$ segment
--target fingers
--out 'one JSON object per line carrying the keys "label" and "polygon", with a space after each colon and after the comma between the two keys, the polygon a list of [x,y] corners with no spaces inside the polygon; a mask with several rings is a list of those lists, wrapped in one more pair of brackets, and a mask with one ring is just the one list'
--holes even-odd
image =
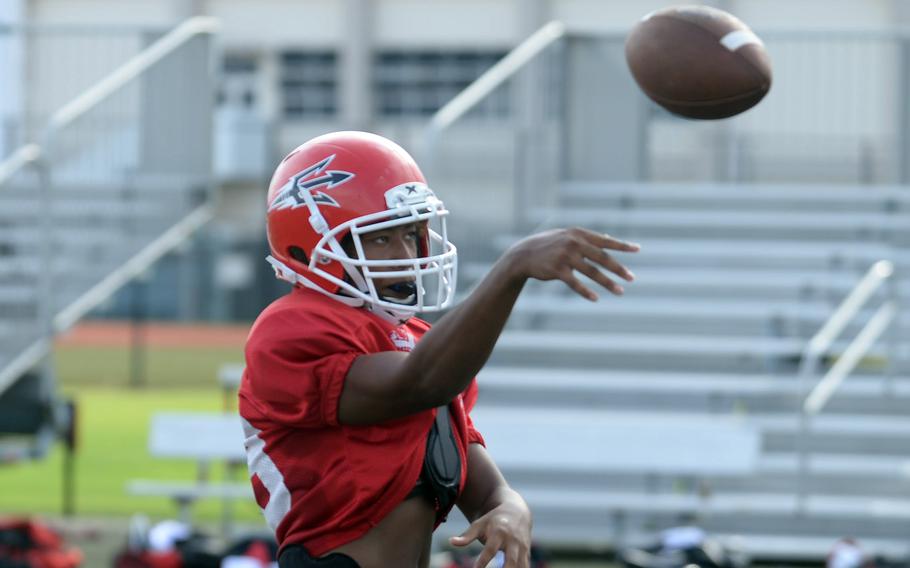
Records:
{"label": "fingers", "polygon": [[585,228],[577,228],[573,230],[578,232],[593,245],[597,247],[626,252],[637,252],[641,249],[639,244],[614,238],[608,234],[596,232]]}
{"label": "fingers", "polygon": [[[598,300],[598,295],[580,281],[575,275],[572,268],[567,267],[560,272],[558,278],[568,285],[571,289],[587,300],[594,302]],[[596,271],[598,271],[592,265],[587,265]],[[578,263],[580,264],[587,264],[583,260]]]}
{"label": "fingers", "polygon": [[606,250],[615,250],[623,252],[637,252],[640,248],[638,244],[620,240],[607,235],[582,228],[573,228],[548,231],[529,239],[525,252],[526,268],[524,277],[545,280],[560,279],[577,294],[590,301],[597,301],[598,295],[579,279],[576,271],[584,275],[616,295],[624,294],[624,288],[604,273],[601,269],[611,272],[623,279],[632,282],[635,278],[633,273],[609,254]]}
{"label": "fingers", "polygon": [[489,563],[493,559],[500,548],[501,541],[497,538],[491,538],[486,543],[481,553],[477,558],[474,565],[474,568],[486,568]]}
{"label": "fingers", "polygon": [[611,292],[615,295],[622,295],[625,289],[619,284],[615,282],[594,265],[584,259],[579,259],[573,263],[573,268],[599,284]]}
{"label": "fingers", "polygon": [[634,273],[601,248],[588,244],[581,245],[581,254],[586,258],[603,267],[624,279],[630,282],[634,281],[635,277]]}
{"label": "fingers", "polygon": [[488,560],[484,557],[478,557],[475,567],[484,568],[500,554],[500,562],[494,563],[493,566],[502,566],[502,568],[530,568],[530,551],[524,547],[517,541],[513,541],[500,547],[500,550],[494,550]]}
{"label": "fingers", "polygon": [[[616,295],[622,295],[624,291],[623,287],[611,279],[598,268],[597,264],[615,273],[628,281],[634,280],[634,274],[601,249],[586,243],[582,243],[578,252],[569,262],[572,270],[578,271]],[[597,295],[580,282],[570,270],[559,277],[583,297],[592,301],[597,301]]]}
{"label": "fingers", "polygon": [[461,547],[469,544],[478,538],[480,530],[480,523],[472,523],[461,535],[452,537],[449,540],[451,545]]}
{"label": "fingers", "polygon": [[517,542],[514,542],[509,545],[505,551],[505,562],[503,568],[529,568],[529,553],[522,554],[521,549]]}
{"label": "fingers", "polygon": [[[598,265],[631,282],[636,278],[630,270],[620,263],[604,250],[604,247],[627,251],[635,251],[639,249],[638,245],[617,240],[605,235],[584,229],[575,229],[582,239],[577,242],[579,256],[570,262],[573,269],[585,275],[616,295],[622,295],[624,291],[623,287],[604,274],[598,267]],[[587,299],[595,301],[597,297],[579,282],[575,284],[569,280],[567,284],[578,293]]]}

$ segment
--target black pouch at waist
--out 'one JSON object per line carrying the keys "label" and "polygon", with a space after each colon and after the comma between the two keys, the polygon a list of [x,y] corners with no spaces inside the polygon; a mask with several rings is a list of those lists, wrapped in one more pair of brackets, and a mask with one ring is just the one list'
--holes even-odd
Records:
{"label": "black pouch at waist", "polygon": [[439,406],[437,410],[436,418],[428,434],[423,473],[423,478],[428,484],[436,500],[438,514],[444,517],[454,504],[455,500],[458,496],[462,464],[454,434],[451,425],[447,406]]}
{"label": "black pouch at waist", "polygon": [[360,566],[354,559],[347,555],[340,553],[332,553],[320,558],[313,558],[302,545],[289,545],[282,550],[278,562],[279,568],[360,568]]}

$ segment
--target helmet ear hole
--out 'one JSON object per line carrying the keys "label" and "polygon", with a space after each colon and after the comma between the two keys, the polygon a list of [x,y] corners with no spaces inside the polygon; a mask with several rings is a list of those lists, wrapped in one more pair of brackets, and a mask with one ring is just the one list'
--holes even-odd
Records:
{"label": "helmet ear hole", "polygon": [[303,264],[308,264],[309,262],[306,254],[303,249],[297,246],[290,246],[288,249],[288,253],[290,257],[299,262]]}
{"label": "helmet ear hole", "polygon": [[340,243],[342,248],[349,257],[356,257],[357,255],[353,240],[353,236],[349,231],[343,238]]}

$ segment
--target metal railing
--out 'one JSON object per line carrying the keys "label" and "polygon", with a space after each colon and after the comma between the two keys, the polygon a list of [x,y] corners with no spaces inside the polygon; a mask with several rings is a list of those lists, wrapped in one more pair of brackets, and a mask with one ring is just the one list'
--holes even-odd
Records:
{"label": "metal railing", "polygon": [[566,27],[560,21],[551,21],[543,26],[513,49],[501,60],[471,83],[464,90],[438,110],[432,117],[425,133],[426,138],[430,139],[429,146],[445,130],[458,120],[535,58],[548,47],[565,36]]}
{"label": "metal railing", "polygon": [[158,26],[135,26],[91,24],[0,23],[0,159],[6,158],[14,149],[28,142],[40,141],[52,114],[65,105],[103,80],[112,70],[120,67],[144,51],[152,43],[171,29]]}
{"label": "metal railing", "polygon": [[494,166],[478,164],[484,159],[483,150],[476,149],[484,134],[474,133],[474,149],[477,154],[470,165],[454,169],[462,173],[488,172],[494,175],[479,174],[484,178],[506,177],[504,190],[513,192],[513,220],[517,225],[523,221],[527,205],[554,193],[556,178],[543,172],[547,170],[545,163],[553,160],[550,152],[542,152],[542,144],[558,148],[559,128],[550,128],[550,133],[544,133],[546,123],[556,114],[550,111],[547,99],[562,96],[554,74],[562,72],[559,65],[544,65],[541,59],[566,37],[567,29],[560,21],[551,21],[540,28],[506,54],[502,59],[481,75],[433,115],[421,135],[422,165],[437,181],[444,161],[442,148],[443,135],[465,119],[483,102],[502,89],[514,87],[509,94],[512,128],[502,129],[500,121],[493,127],[495,140],[503,142],[492,154],[500,155],[503,146],[510,148],[513,154],[510,159],[500,160]]}
{"label": "metal railing", "polygon": [[209,17],[195,17],[189,19],[165,35],[98,82],[86,90],[52,114],[44,130],[41,143],[28,143],[18,148],[6,159],[0,162],[0,189],[20,170],[39,161],[44,151],[44,147],[51,145],[55,133],[64,129],[128,85],[160,61],[190,40],[200,35],[213,34],[218,28],[217,20]]}
{"label": "metal railing", "polygon": [[[524,129],[521,98],[556,97],[561,108],[553,144],[562,171],[560,180],[658,181],[837,184],[893,184],[910,182],[910,113],[901,102],[907,99],[910,69],[910,30],[901,27],[884,30],[842,29],[758,29],[767,47],[774,68],[774,84],[768,96],[755,108],[728,120],[694,122],[673,117],[648,100],[632,80],[623,56],[624,32],[584,33],[552,23],[542,28],[435,114],[419,140],[431,158],[423,162],[444,170],[455,163],[469,172],[454,170],[446,174],[464,180],[474,172],[485,180],[514,165],[517,170],[543,162],[532,153],[523,165],[520,144],[540,144],[533,134],[517,140]],[[484,120],[469,112],[503,90],[510,89],[508,111]],[[528,83],[518,78],[536,65],[556,80],[527,90]],[[546,54],[560,52],[551,62]]]}
{"label": "metal railing", "polygon": [[5,182],[12,178],[17,172],[31,164],[37,162],[41,155],[41,147],[33,143],[27,144],[19,148],[8,158],[0,163],[0,188],[2,188]]}
{"label": "metal railing", "polygon": [[[20,317],[0,309],[0,324],[21,330],[0,340],[0,394],[31,369],[41,368],[44,394],[53,393],[53,378],[48,357],[55,337],[203,226],[212,217],[214,193],[211,178],[211,133],[213,94],[210,37],[219,26],[213,18],[198,17],[189,19],[157,39],[50,115],[35,141],[21,146],[0,164],[0,199],[36,218],[4,218],[0,258],[12,281],[31,280],[31,311]],[[6,294],[10,285],[4,280],[0,293]]]}
{"label": "metal railing", "polygon": [[[894,266],[891,261],[881,260],[875,263],[808,343],[803,353],[798,374],[798,390],[800,403],[798,409],[799,434],[797,439],[798,457],[797,494],[798,508],[801,513],[805,513],[809,471],[811,420],[821,412],[833,395],[895,318],[897,311],[895,286],[888,286],[889,296],[882,304],[823,377],[808,390],[831,347],[861,310],[882,286],[893,278]],[[891,366],[896,353],[892,345],[888,357]]]}

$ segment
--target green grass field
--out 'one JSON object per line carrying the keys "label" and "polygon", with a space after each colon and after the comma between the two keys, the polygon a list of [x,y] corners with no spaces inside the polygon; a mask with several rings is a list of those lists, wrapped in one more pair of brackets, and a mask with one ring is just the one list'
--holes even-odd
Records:
{"label": "green grass field", "polygon": [[[130,479],[194,480],[197,464],[186,460],[165,460],[153,458],[147,452],[148,423],[153,412],[160,410],[199,410],[216,411],[223,408],[224,398],[216,379],[217,368],[224,362],[242,362],[242,352],[238,349],[208,348],[160,348],[148,350],[145,357],[146,385],[140,388],[129,388],[130,356],[125,348],[58,348],[55,357],[61,391],[78,401],[79,423],[79,447],[75,463],[76,513],[89,516],[128,516],[141,512],[153,518],[175,517],[177,510],[175,504],[166,498],[129,496],[124,487]],[[7,465],[0,468],[0,486],[17,489],[3,492],[0,508],[1,513],[59,514],[62,507],[63,451],[58,447],[46,458],[39,461]],[[216,501],[199,502],[193,509],[194,519],[211,520],[219,518],[221,504]],[[254,521],[262,518],[254,503],[235,503],[235,518]],[[212,473],[216,479],[225,475],[224,468],[214,467]],[[235,474],[244,479],[245,468]]]}
{"label": "green grass field", "polygon": [[[206,348],[160,348],[149,350],[145,358],[146,384],[143,388],[130,388],[130,355],[128,349],[68,347],[56,350],[55,357],[61,391],[79,402],[79,447],[76,459],[76,519],[61,520],[63,452],[59,446],[44,460],[0,466],[0,487],[11,488],[0,493],[0,515],[22,513],[56,519],[58,526],[72,527],[66,539],[86,554],[85,566],[107,566],[114,552],[122,547],[129,517],[140,512],[153,520],[177,517],[177,506],[167,498],[129,496],[124,487],[130,479],[194,480],[197,465],[189,461],[156,459],[149,456],[147,450],[148,423],[153,412],[161,410],[187,410],[216,411],[223,408],[225,398],[217,383],[217,369],[224,363],[234,363],[243,361],[240,349]],[[248,527],[265,527],[260,511],[254,503],[235,502],[232,508],[233,520]],[[193,520],[213,529],[221,518],[221,502],[211,500],[198,503],[193,507]],[[553,562],[554,568],[577,568],[614,567],[606,562]],[[216,468],[212,471],[214,479],[223,478],[224,468]],[[245,467],[235,475],[245,479]]]}

